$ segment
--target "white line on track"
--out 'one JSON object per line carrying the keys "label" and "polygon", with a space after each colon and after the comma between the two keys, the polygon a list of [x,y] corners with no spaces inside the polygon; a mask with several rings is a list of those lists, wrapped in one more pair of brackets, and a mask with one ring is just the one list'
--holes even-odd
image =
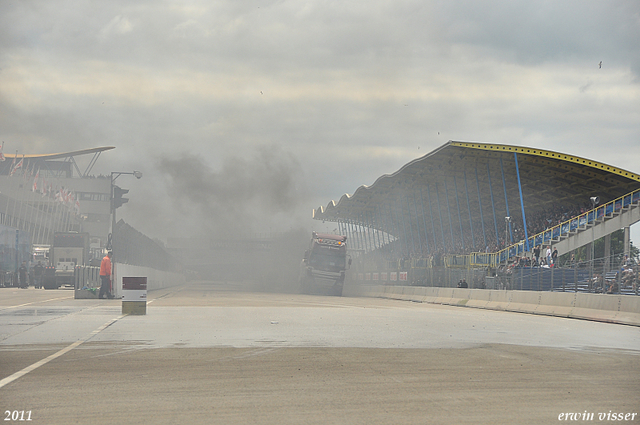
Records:
{"label": "white line on track", "polygon": [[64,299],[70,299],[73,297],[71,296],[67,296],[65,297],[61,297],[49,299],[35,301],[23,304],[11,306],[7,306],[3,308],[0,308],[0,312],[1,311],[12,308],[16,308],[34,304]]}
{"label": "white line on track", "polygon": [[1,388],[40,367],[72,350],[93,337],[126,315],[120,315],[102,325],[98,328],[90,333],[89,335],[82,339],[73,343],[65,348],[21,370],[1,380],[0,381],[0,388]]}

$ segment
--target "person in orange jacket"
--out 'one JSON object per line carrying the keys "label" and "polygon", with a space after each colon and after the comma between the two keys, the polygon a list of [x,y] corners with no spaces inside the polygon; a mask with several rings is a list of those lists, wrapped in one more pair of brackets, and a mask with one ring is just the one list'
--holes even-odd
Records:
{"label": "person in orange jacket", "polygon": [[112,253],[113,252],[109,251],[106,256],[102,259],[100,269],[101,286],[100,288],[99,297],[100,299],[104,298],[105,293],[108,299],[113,299],[114,297],[111,293],[111,275],[112,265],[111,261]]}

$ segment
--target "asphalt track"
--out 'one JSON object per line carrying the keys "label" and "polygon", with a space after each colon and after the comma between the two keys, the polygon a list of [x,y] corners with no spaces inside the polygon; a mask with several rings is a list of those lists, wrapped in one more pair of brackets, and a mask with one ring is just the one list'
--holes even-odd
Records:
{"label": "asphalt track", "polygon": [[235,285],[212,282],[199,282],[150,293],[146,316],[122,316],[120,300],[73,300],[71,291],[0,288],[0,405],[3,423],[64,424],[432,424],[535,424],[558,423],[559,414],[581,414],[580,422],[609,423],[613,413],[622,415],[623,423],[640,423],[640,330],[636,327],[569,319],[391,300],[248,292]]}

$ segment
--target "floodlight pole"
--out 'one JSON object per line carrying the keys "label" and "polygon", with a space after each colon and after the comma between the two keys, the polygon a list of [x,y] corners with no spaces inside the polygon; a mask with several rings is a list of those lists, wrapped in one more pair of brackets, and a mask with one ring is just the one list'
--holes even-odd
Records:
{"label": "floodlight pole", "polygon": [[112,266],[111,275],[112,281],[111,283],[113,291],[114,286],[115,266],[116,258],[114,250],[115,245],[114,241],[115,237],[116,215],[116,211],[114,191],[114,183],[117,178],[121,175],[134,175],[138,179],[142,178],[142,172],[138,171],[131,172],[110,172],[110,207],[112,219],[111,232],[111,237],[110,244],[111,242],[112,262]]}
{"label": "floodlight pole", "polygon": [[509,254],[507,246],[508,245],[507,240],[508,242],[508,226],[511,221],[511,217],[510,216],[506,216],[505,219],[505,249],[506,255],[505,264],[508,264]]}
{"label": "floodlight pole", "polygon": [[590,198],[590,202],[591,200],[593,214],[592,231],[591,255],[591,264],[590,271],[591,277],[589,287],[589,291],[591,291],[591,287],[593,283],[595,264],[595,234],[596,216],[597,218],[596,210],[596,206],[599,202],[599,198],[596,196]]}

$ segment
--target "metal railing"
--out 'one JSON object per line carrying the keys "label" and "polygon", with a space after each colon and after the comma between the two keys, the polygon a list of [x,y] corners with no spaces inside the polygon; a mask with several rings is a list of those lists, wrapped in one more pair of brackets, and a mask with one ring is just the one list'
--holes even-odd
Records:
{"label": "metal railing", "polygon": [[[631,205],[640,201],[640,190],[636,190],[570,219],[528,238],[529,245],[529,249],[539,246],[551,244],[553,240],[571,236],[581,230],[585,230],[587,226],[605,218],[610,217],[620,212]],[[469,263],[471,267],[477,267],[486,266],[497,267],[499,264],[506,263],[511,257],[523,255],[526,251],[526,241],[522,240],[495,253],[471,253]]]}
{"label": "metal railing", "polygon": [[86,289],[95,291],[95,290],[100,288],[101,284],[100,274],[100,267],[88,266],[76,266],[74,273],[74,286],[75,290]]}

